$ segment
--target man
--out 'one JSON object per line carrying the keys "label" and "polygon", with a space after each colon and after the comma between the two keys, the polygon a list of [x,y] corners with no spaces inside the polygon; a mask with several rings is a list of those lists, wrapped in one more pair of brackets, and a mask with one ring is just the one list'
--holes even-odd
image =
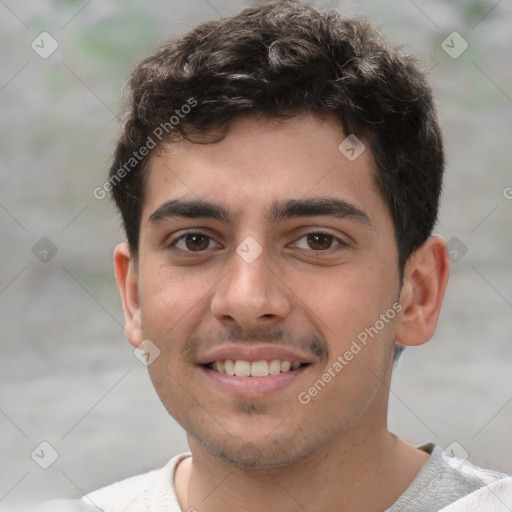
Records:
{"label": "man", "polygon": [[108,183],[122,217],[128,241],[115,248],[114,263],[125,314],[127,339],[146,353],[149,374],[162,403],[188,434],[190,453],[176,456],[163,468],[90,493],[84,500],[107,512],[114,511],[353,511],[436,511],[485,490],[494,485],[505,502],[507,477],[448,456],[431,443],[415,448],[388,431],[386,422],[390,380],[397,347],[421,345],[433,336],[449,274],[446,242],[432,233],[436,220],[444,166],[442,141],[429,86],[413,60],[386,45],[375,30],[362,20],[347,20],[335,11],[319,11],[305,4],[282,0],[250,8],[233,17],[204,23],[179,40],[169,42],[135,68],[129,83],[130,97],[125,126],[117,146]]}

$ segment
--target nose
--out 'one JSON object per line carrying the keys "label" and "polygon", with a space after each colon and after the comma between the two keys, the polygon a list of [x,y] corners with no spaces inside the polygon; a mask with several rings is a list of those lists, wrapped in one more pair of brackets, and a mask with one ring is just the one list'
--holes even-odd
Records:
{"label": "nose", "polygon": [[231,263],[231,268],[215,289],[211,304],[211,312],[218,320],[225,324],[237,325],[245,330],[272,326],[277,322],[286,318],[291,309],[290,292],[278,272],[270,267],[270,260],[264,250],[257,259],[251,262],[244,260],[238,253],[234,253]]}

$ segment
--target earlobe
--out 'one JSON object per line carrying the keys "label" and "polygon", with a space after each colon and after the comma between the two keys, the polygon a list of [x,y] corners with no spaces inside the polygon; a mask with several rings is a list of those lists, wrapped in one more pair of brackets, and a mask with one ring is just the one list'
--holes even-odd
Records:
{"label": "earlobe", "polygon": [[139,346],[143,340],[140,305],[139,299],[137,269],[128,244],[126,243],[119,243],[114,250],[114,265],[116,280],[122,301],[125,320],[125,333],[128,340],[133,346]]}
{"label": "earlobe", "polygon": [[426,342],[433,336],[437,323],[449,275],[449,259],[445,240],[441,237],[436,235],[429,238],[409,259],[406,265],[403,284],[400,299],[402,310],[395,332],[395,340],[404,345],[419,345]]}

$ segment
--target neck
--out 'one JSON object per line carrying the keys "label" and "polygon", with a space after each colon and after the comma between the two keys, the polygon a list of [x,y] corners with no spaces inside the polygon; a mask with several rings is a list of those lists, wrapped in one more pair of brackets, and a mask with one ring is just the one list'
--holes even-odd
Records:
{"label": "neck", "polygon": [[346,432],[308,458],[284,467],[254,470],[228,466],[209,454],[194,439],[188,439],[193,457],[180,463],[176,476],[176,492],[182,509],[203,512],[228,512],[242,510],[249,512],[272,509],[287,512],[300,510],[357,511],[378,512],[392,505],[410,484],[428,458],[427,454],[409,445],[381,427],[379,432],[374,424],[371,432]]}

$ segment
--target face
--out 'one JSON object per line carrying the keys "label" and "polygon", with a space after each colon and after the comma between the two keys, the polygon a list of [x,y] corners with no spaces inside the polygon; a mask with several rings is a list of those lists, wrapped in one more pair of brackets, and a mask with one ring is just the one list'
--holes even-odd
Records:
{"label": "face", "polygon": [[217,458],[248,467],[278,466],[300,460],[351,432],[364,438],[385,425],[387,390],[393,352],[394,332],[400,308],[396,302],[400,292],[397,252],[391,215],[373,180],[373,161],[368,148],[352,162],[337,148],[346,136],[337,123],[305,115],[281,122],[256,117],[238,120],[222,141],[210,144],[175,143],[153,159],[146,186],[137,266],[129,264],[135,290],[132,308],[142,327],[128,336],[135,345],[148,338],[161,352],[148,367],[153,384],[167,410],[187,431],[191,439]]}

